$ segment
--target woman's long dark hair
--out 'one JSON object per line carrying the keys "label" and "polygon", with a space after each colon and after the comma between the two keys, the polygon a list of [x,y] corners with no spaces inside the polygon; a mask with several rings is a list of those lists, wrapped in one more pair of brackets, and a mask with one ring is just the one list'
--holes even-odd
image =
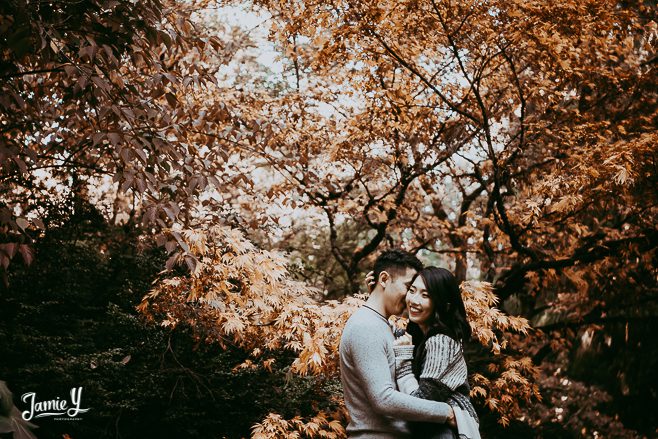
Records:
{"label": "woman's long dark hair", "polygon": [[414,374],[419,375],[422,364],[422,357],[425,351],[424,347],[426,339],[437,334],[444,334],[459,342],[467,341],[471,335],[471,329],[467,319],[464,305],[457,279],[450,271],[443,268],[429,266],[421,270],[414,278],[420,276],[424,282],[431,300],[434,306],[434,311],[428,326],[428,333],[424,334],[418,325],[412,322],[408,322],[407,332],[412,335],[414,345],[415,345],[413,366]]}

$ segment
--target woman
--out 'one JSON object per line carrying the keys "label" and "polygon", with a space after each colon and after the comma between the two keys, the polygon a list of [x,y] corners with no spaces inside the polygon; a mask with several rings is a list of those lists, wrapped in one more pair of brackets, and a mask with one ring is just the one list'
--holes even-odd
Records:
{"label": "woman", "polygon": [[419,397],[448,403],[454,409],[457,428],[457,434],[447,426],[428,423],[412,423],[410,427],[414,438],[455,438],[480,439],[478,419],[469,397],[470,391],[467,378],[467,367],[463,354],[462,343],[470,338],[471,332],[457,280],[451,272],[443,268],[427,267],[417,274],[406,296],[409,319],[407,334],[397,339],[394,348],[396,356],[396,380],[400,391]]}

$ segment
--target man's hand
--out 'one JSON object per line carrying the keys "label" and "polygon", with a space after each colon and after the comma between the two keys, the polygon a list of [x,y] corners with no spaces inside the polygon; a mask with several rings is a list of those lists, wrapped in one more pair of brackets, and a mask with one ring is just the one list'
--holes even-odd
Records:
{"label": "man's hand", "polygon": [[447,425],[452,428],[455,429],[457,428],[456,420],[455,416],[454,411],[451,406],[450,411],[450,413],[447,419],[446,420],[446,425]]}

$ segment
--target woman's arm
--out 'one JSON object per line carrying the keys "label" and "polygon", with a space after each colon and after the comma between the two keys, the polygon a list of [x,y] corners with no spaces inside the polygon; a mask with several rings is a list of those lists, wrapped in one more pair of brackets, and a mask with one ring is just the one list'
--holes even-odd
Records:
{"label": "woman's arm", "polygon": [[440,334],[430,337],[426,342],[426,352],[425,359],[420,376],[420,380],[427,379],[438,381],[446,386],[453,391],[462,385],[467,381],[467,368],[460,344],[449,336]]}
{"label": "woman's arm", "polygon": [[394,349],[396,360],[396,383],[400,392],[419,398],[441,402],[448,402],[449,397],[453,394],[453,390],[438,379],[425,377],[417,380],[412,371],[413,345],[395,345]]}
{"label": "woman's arm", "polygon": [[[413,374],[412,365],[414,346],[409,344],[395,344],[393,348],[394,349],[396,365],[396,383],[399,391],[406,394],[419,398],[447,403],[448,399],[453,391],[438,380],[427,378],[421,378],[419,382]],[[445,422],[449,425],[456,428],[456,422],[453,411],[453,416],[449,417]]]}
{"label": "woman's arm", "polygon": [[401,392],[423,398],[445,401],[450,393],[467,381],[467,369],[459,343],[446,335],[437,335],[428,339],[425,346],[426,350],[425,360],[421,372],[420,380],[417,380],[412,371],[413,345],[403,344],[398,344],[394,346],[396,361],[396,380],[398,388]]}
{"label": "woman's arm", "polygon": [[396,380],[399,392],[411,395],[419,389],[419,384],[412,372],[412,362],[414,345],[395,345],[394,349],[396,364]]}

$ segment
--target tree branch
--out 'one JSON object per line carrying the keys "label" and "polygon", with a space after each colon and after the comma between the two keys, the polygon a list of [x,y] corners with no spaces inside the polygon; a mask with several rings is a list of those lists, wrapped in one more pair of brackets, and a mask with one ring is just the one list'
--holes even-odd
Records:
{"label": "tree branch", "polygon": [[518,264],[509,269],[496,283],[496,291],[500,299],[504,300],[514,293],[522,290],[525,282],[525,275],[530,272],[551,269],[560,269],[586,263],[594,262],[616,254],[625,247],[631,244],[637,245],[640,252],[646,252],[658,248],[658,230],[654,229],[649,231],[646,235],[608,241],[594,246],[582,247],[576,249],[571,257],[559,259],[534,261],[527,264]]}

